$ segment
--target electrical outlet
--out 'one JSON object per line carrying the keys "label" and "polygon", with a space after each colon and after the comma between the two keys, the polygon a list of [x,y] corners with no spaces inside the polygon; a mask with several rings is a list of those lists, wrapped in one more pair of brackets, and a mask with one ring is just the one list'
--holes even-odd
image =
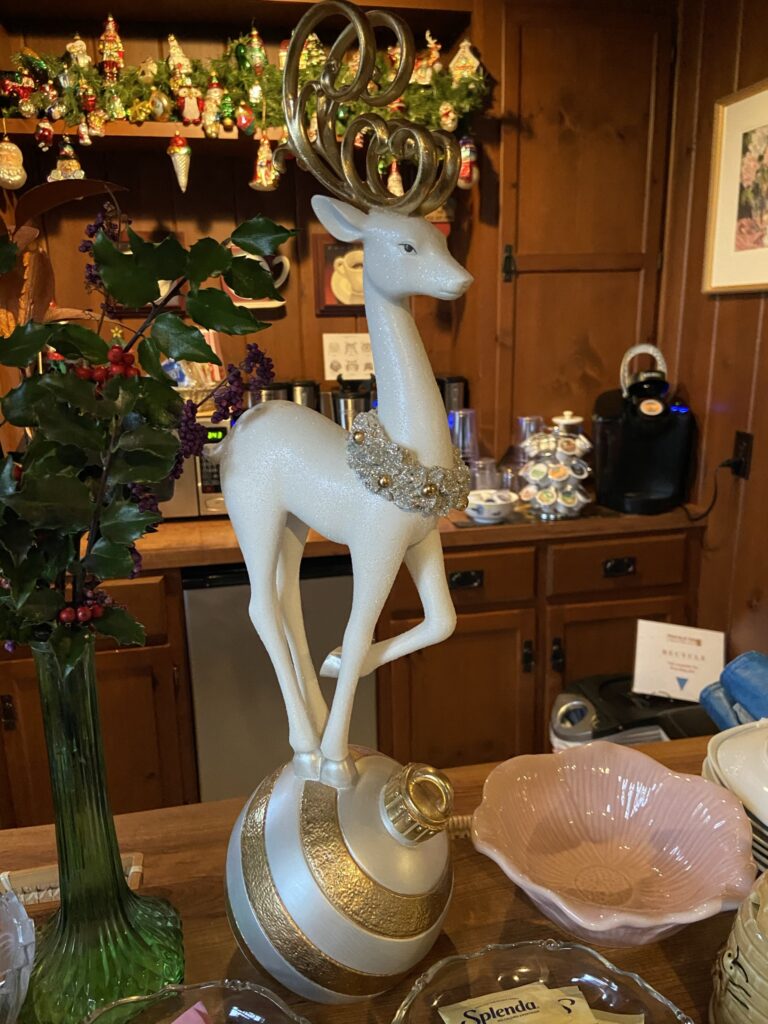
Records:
{"label": "electrical outlet", "polygon": [[735,435],[732,461],[732,474],[739,478],[748,479],[750,474],[753,443],[753,435],[747,432],[737,431]]}

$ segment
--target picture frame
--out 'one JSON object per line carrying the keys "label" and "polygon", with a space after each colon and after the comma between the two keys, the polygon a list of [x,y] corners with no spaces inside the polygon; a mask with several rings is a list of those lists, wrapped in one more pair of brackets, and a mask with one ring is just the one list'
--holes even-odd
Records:
{"label": "picture frame", "polygon": [[319,233],[312,236],[312,257],[315,294],[315,312],[318,317],[361,317],[365,315],[362,285],[363,251],[362,243],[349,243],[341,242],[326,234]]}
{"label": "picture frame", "polygon": [[706,294],[768,291],[768,78],[749,87],[719,99],[715,106],[703,282],[702,289]]}

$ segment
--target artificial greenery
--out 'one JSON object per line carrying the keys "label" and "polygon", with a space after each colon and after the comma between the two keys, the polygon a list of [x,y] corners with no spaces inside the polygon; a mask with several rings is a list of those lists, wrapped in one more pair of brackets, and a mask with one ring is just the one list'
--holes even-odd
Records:
{"label": "artificial greenery", "polygon": [[[165,358],[221,364],[199,329],[163,308],[185,286],[189,311],[196,324],[230,334],[255,333],[267,327],[218,288],[204,287],[208,278],[223,276],[242,296],[261,297],[275,293],[271,277],[260,261],[233,256],[227,243],[204,237],[187,250],[171,235],[159,243],[146,243],[128,228],[129,254],[100,230],[91,249],[104,289],[114,302],[149,307],[144,323],[124,344],[107,343],[94,331],[72,322],[24,323],[0,340],[0,364],[24,371],[19,383],[0,399],[3,421],[27,429],[28,441],[22,451],[6,454],[0,464],[0,637],[9,651],[18,643],[48,643],[66,673],[81,658],[89,630],[113,638],[122,644],[142,644],[144,631],[128,612],[112,604],[100,585],[103,580],[132,574],[139,563],[135,542],[161,520],[156,499],[180,469],[183,457],[199,449],[194,418],[197,405],[184,399],[163,367]],[[231,237],[246,254],[271,255],[293,232],[259,216],[238,225]],[[0,267],[12,271],[19,254],[8,236],[0,239]],[[243,383],[240,369],[230,366],[219,389],[235,388],[242,399]],[[252,342],[243,370],[272,365]],[[163,299],[158,299],[158,279],[175,282]],[[218,409],[227,409],[227,400],[215,395]]]}

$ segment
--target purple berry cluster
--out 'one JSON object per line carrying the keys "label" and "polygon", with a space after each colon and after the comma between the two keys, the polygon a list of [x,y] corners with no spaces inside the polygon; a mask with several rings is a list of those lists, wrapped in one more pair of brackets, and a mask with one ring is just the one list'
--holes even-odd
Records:
{"label": "purple berry cluster", "polygon": [[227,368],[227,377],[217,389],[214,395],[215,410],[210,418],[213,423],[217,423],[227,419],[236,419],[245,409],[245,393],[246,387],[240,368],[230,363]]}
{"label": "purple berry cluster", "polygon": [[[112,202],[106,202],[98,212],[93,222],[86,225],[84,233],[86,237],[79,245],[79,251],[89,255],[93,249],[93,240],[100,230],[115,243],[119,240],[121,232],[123,226],[130,223],[130,218],[122,217]],[[103,291],[103,283],[95,263],[87,262],[85,266],[85,283],[88,291],[96,290]]]}
{"label": "purple berry cluster", "polygon": [[273,360],[267,354],[262,351],[257,343],[251,342],[246,344],[246,356],[239,366],[244,372],[251,375],[248,384],[250,391],[265,386],[273,381],[275,376]]}
{"label": "purple berry cluster", "polygon": [[[159,505],[157,497],[151,489],[145,485],[141,484],[132,484],[130,488],[131,497],[136,503],[139,511],[159,514]],[[147,528],[151,531],[156,529],[154,526]]]}
{"label": "purple berry cluster", "polygon": [[142,557],[134,543],[129,548],[130,555],[133,562],[133,567],[130,574],[131,579],[137,577],[140,573],[142,569]]}

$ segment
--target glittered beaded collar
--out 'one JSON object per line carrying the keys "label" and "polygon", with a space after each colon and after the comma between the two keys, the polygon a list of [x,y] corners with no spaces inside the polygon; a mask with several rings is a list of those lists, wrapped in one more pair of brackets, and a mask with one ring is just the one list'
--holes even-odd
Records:
{"label": "glittered beaded collar", "polygon": [[412,451],[392,441],[380,423],[377,412],[373,410],[359,413],[354,419],[347,446],[347,462],[370,492],[379,494],[405,511],[417,512],[425,517],[445,516],[453,509],[462,510],[467,507],[470,484],[470,471],[463,462],[458,449],[454,447],[454,467],[449,469],[439,466],[426,467],[420,463]]}

